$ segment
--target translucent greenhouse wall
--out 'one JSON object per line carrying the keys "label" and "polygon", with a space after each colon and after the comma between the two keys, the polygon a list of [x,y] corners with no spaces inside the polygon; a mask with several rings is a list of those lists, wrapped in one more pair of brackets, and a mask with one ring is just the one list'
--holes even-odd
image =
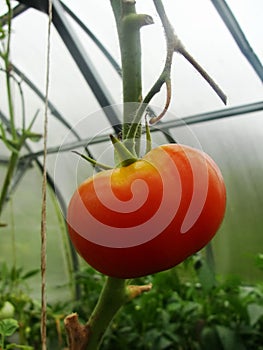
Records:
{"label": "translucent greenhouse wall", "polygon": [[[177,142],[197,146],[211,155],[221,168],[227,187],[227,210],[225,220],[213,242],[217,272],[224,275],[237,274],[249,282],[261,278],[254,263],[256,254],[262,253],[263,247],[262,227],[263,183],[262,177],[263,167],[263,107],[256,112],[176,127],[173,122],[182,118],[225,108],[208,86],[182,57],[177,56],[174,63],[173,76],[173,101],[164,122],[169,123],[169,132]],[[76,187],[76,170],[78,183],[93,172],[91,166],[77,159],[69,150],[58,156],[51,152],[54,146],[56,150],[67,141],[91,140],[94,136],[108,136],[113,130],[101,107],[58,34],[53,27],[51,49],[50,102],[78,134],[69,133],[69,128],[58,119],[54,109],[50,108],[48,146],[50,152],[48,156],[48,168],[50,176],[54,179],[66,204]],[[178,34],[189,50],[202,64],[223,88],[228,97],[228,108],[262,102],[262,83],[240,51],[211,3],[198,3],[188,0],[171,6],[171,1],[164,1],[170,17]],[[6,261],[10,263],[14,262],[14,249],[13,240],[15,236],[15,261],[17,265],[29,269],[40,265],[40,241],[41,173],[34,160],[18,185],[12,199],[7,205],[2,219],[10,224],[1,230],[0,242],[1,248],[0,262]],[[12,60],[17,68],[31,80],[40,91],[44,93],[47,25],[47,16],[32,8],[13,19]],[[63,219],[54,200],[55,194],[50,190],[48,198],[48,287],[52,297],[58,299],[70,293],[70,288],[55,288],[69,283],[68,262],[69,249]],[[98,37],[113,56],[119,59],[116,31],[108,1],[90,1],[88,10],[84,1],[65,2],[76,14]],[[98,48],[68,14],[64,14],[69,26],[79,39],[87,56],[92,63],[94,70],[118,110],[121,102],[121,84],[120,77]],[[165,44],[162,28],[155,14],[156,26],[142,30],[143,56],[144,93],[148,91],[163,65]],[[258,55],[263,54],[257,49],[262,36],[258,30],[260,10],[263,2],[255,2],[255,6],[246,7],[251,2],[241,1],[246,11],[237,10],[234,1],[228,1],[233,9],[237,11],[242,24]],[[28,121],[40,109],[34,129],[42,134],[44,103],[20,77],[25,95]],[[96,143],[96,139],[88,148],[95,158],[109,146],[109,141]],[[0,185],[3,180],[8,153],[0,143],[1,160]],[[28,142],[32,152],[41,152],[32,159],[42,161],[42,142]],[[21,119],[21,107],[19,93],[14,83],[15,108],[17,120]],[[162,90],[152,103],[152,108],[158,110],[162,108],[165,94]],[[152,136],[155,144],[167,143],[167,139],[161,131],[155,131]],[[153,12],[149,1],[139,2],[142,12]],[[8,115],[6,100],[1,96],[1,113]],[[35,280],[31,286],[38,293],[39,280]],[[4,76],[0,74],[0,85],[5,86]],[[24,155],[30,153],[25,148]],[[82,145],[78,150],[84,150]]]}

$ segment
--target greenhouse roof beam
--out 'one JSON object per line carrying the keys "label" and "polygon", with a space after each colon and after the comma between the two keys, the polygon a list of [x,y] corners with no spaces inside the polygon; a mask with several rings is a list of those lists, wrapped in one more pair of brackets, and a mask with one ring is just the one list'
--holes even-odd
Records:
{"label": "greenhouse roof beam", "polygon": [[118,63],[106,48],[102,43],[96,36],[79,18],[75,13],[68,8],[65,4],[61,3],[61,4],[63,8],[89,37],[96,45],[108,60],[114,69],[118,74],[121,78],[122,74],[122,70],[119,64]]}
{"label": "greenhouse roof beam", "polygon": [[215,120],[230,117],[237,116],[250,113],[262,111],[263,109],[263,100],[258,102],[228,108],[210,112],[197,114],[191,116],[175,119],[171,121],[163,122],[162,125],[158,125],[157,131],[166,128],[172,128],[185,125],[188,125]]}
{"label": "greenhouse roof beam", "polygon": [[[103,111],[117,134],[121,129],[121,124],[115,110],[111,106],[115,104],[106,86],[100,77],[95,67],[89,58],[86,52],[78,38],[75,34],[66,18],[63,8],[59,0],[53,0],[52,21],[63,41],[77,65],[84,78],[89,85],[98,102],[102,108],[108,107]],[[30,7],[32,7],[41,11],[47,13],[47,1],[23,0],[18,0],[22,3]]]}
{"label": "greenhouse roof beam", "polygon": [[211,0],[217,11],[221,17],[230,32],[237,44],[239,48],[243,54],[249,62],[258,76],[263,83],[263,66],[259,59],[253,50],[249,43],[238,22],[227,4],[225,0]]}
{"label": "greenhouse roof beam", "polygon": [[[204,113],[176,119],[175,120],[159,123],[155,126],[152,127],[151,132],[165,132],[166,129],[169,129],[187,125],[195,124],[208,121],[231,117],[262,111],[263,109],[263,101],[258,102],[254,103],[218,110],[213,112]],[[54,154],[58,152],[65,152],[85,146],[88,142],[89,145],[107,142],[109,141],[109,137],[107,133],[107,135],[101,135],[94,137],[84,139],[80,141],[71,142],[66,144],[52,147],[48,148],[47,153],[50,154]],[[29,158],[33,159],[43,155],[43,150],[33,153],[27,154],[20,159]],[[145,132],[145,130],[142,131]]]}
{"label": "greenhouse roof beam", "polygon": [[[22,79],[22,82],[25,82],[28,86],[28,87],[32,89],[36,94],[43,102],[45,101],[45,97],[44,95],[30,79],[23,73],[13,64],[12,63],[12,68],[15,73]],[[78,140],[80,140],[80,136],[78,134],[70,124],[61,114],[53,104],[49,101],[48,102],[48,107],[53,115],[67,128],[75,135]]]}
{"label": "greenhouse roof beam", "polygon": [[[60,121],[66,128],[70,130],[73,135],[78,139],[76,140],[81,140],[80,136],[77,132],[72,126],[62,115],[52,103],[48,99],[47,103],[52,115]],[[24,82],[28,85],[29,89],[30,87],[42,101],[45,102],[45,96],[29,78],[23,73],[13,64],[12,63],[12,68],[13,70],[22,80]],[[87,146],[85,148],[86,153],[92,158],[93,157]]]}

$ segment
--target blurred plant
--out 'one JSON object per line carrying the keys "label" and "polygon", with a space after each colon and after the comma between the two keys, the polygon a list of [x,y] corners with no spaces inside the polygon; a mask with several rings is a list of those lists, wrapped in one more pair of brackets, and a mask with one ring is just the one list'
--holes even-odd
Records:
{"label": "blurred plant", "polygon": [[[10,0],[6,0],[7,9],[8,9],[7,15],[0,18],[0,57],[3,63],[3,67],[0,67],[0,71],[4,73],[5,77],[7,94],[8,114],[9,118],[5,118],[1,113],[0,128],[0,138],[10,153],[8,162],[8,166],[3,184],[0,195],[0,218],[2,213],[4,205],[10,194],[10,189],[12,181],[19,159],[20,152],[27,140],[35,141],[39,141],[42,135],[32,132],[32,128],[38,114],[37,112],[28,126],[26,126],[25,115],[25,104],[23,92],[20,83],[12,73],[12,63],[10,60],[10,53],[12,26],[12,17],[13,13]],[[13,99],[11,81],[14,81],[18,88],[20,93],[22,110],[22,125],[18,126],[15,118],[14,109],[14,103]]]}
{"label": "blurred plant", "polygon": [[[107,332],[101,349],[145,349],[160,350],[179,349],[204,350],[208,349],[223,350],[263,349],[263,288],[261,284],[254,286],[244,286],[238,279],[220,280],[201,255],[196,255],[184,264],[169,271],[146,277],[143,281],[149,284],[154,283],[155,287],[151,293],[142,295],[140,299],[133,299],[126,307],[126,312],[117,315]],[[40,321],[41,307],[39,303],[30,297],[26,280],[39,271],[33,270],[27,273],[15,267],[8,269],[7,265],[2,263],[0,271],[0,344],[2,350],[15,348],[24,349],[40,348]],[[0,54],[4,66],[0,68],[6,79],[7,96],[9,119],[0,118],[0,139],[10,153],[7,170],[0,196],[0,218],[5,203],[11,193],[12,179],[19,162],[20,152],[27,140],[38,141],[42,136],[32,132],[32,127],[37,116],[37,112],[30,123],[26,127],[24,95],[20,83],[12,73],[12,64],[10,60],[10,50],[12,9],[10,0],[6,0],[8,10],[7,21],[7,30],[4,21],[0,23],[0,39],[1,43]],[[48,338],[50,349],[60,349],[65,343],[65,332],[61,325],[64,316],[72,310],[77,311],[81,320],[85,321],[87,314],[91,314],[105,278],[90,268],[86,268],[74,276],[82,291],[82,299],[48,306],[47,315]],[[175,38],[168,35],[171,28],[165,27],[168,45],[166,65],[160,77],[147,96],[144,102],[148,102],[160,89],[164,83],[167,89],[167,99],[164,112],[168,107],[170,100],[170,68],[172,53],[177,51],[189,58],[189,56],[180,45],[176,48],[172,45]],[[15,82],[20,92],[22,109],[22,126],[18,127],[14,114],[11,81]],[[131,76],[139,76],[130,72],[129,57],[131,52],[127,49],[126,75]],[[18,335],[18,342],[26,345],[15,345],[8,337]],[[134,89],[140,98],[141,82],[139,78]],[[192,278],[190,283],[184,276],[185,270],[190,270]],[[127,84],[126,97],[130,94],[133,87]],[[262,255],[256,260],[262,269]],[[115,11],[119,11],[119,1],[111,1],[117,5]],[[160,11],[161,2],[155,2]],[[129,42],[124,40],[124,50]],[[139,59],[136,69],[140,70]],[[133,281],[140,284],[142,280]],[[129,121],[123,125],[129,126]],[[161,16],[162,22],[166,19]]]}
{"label": "blurred plant", "polygon": [[0,334],[1,338],[0,342],[1,350],[10,349],[17,349],[32,350],[34,349],[30,346],[25,345],[21,345],[14,343],[9,344],[5,346],[5,338],[13,335],[19,326],[17,321],[14,319],[3,319],[5,320],[0,320]]}
{"label": "blurred plant", "polygon": [[[125,305],[125,312],[118,313],[111,324],[105,336],[101,346],[101,350],[127,350],[131,349],[138,350],[211,350],[248,350],[252,349],[263,350],[263,283],[247,285],[236,276],[231,276],[226,279],[221,278],[213,272],[202,255],[198,254],[188,259],[182,264],[170,270],[129,282],[138,284],[143,283],[152,283],[155,287],[148,293],[142,294],[139,298],[135,298]],[[81,289],[83,297],[81,300],[60,303],[52,307],[54,313],[55,308],[60,315],[67,314],[69,310],[74,310],[79,314],[80,320],[84,322],[86,315],[91,313],[104,282],[105,277],[88,267],[84,267],[76,276],[77,283]],[[65,339],[64,329],[61,339]]]}
{"label": "blurred plant", "polygon": [[[214,274],[201,255],[196,255],[183,264],[171,270],[148,277],[148,281],[154,283],[154,288],[150,293],[144,294],[139,298],[126,305],[126,312],[118,314],[111,326],[105,338],[101,348],[105,350],[113,349],[117,350],[136,349],[144,350],[148,349],[157,350],[230,350],[263,349],[263,284],[247,286],[242,283],[237,276],[223,280],[216,276]],[[191,278],[185,278],[185,273],[190,274]]]}
{"label": "blurred plant", "polygon": [[[40,323],[41,307],[40,302],[33,299],[30,295],[31,291],[28,282],[29,279],[40,272],[36,269],[24,273],[22,268],[16,269],[14,267],[10,268],[4,263],[0,265],[0,334],[2,334],[2,343],[5,343],[6,349],[16,348],[23,349],[37,349],[41,347]],[[65,316],[65,312],[61,314],[62,310],[59,304],[52,307],[48,304],[47,312],[48,322],[47,326],[49,334],[49,342],[54,345],[51,348],[61,349],[62,339],[62,333],[60,327],[60,321]],[[15,338],[15,343],[20,345],[15,347],[12,345]]]}
{"label": "blurred plant", "polygon": [[[196,255],[180,265],[170,270],[130,282],[131,283],[153,283],[154,287],[150,293],[143,294],[129,302],[125,307],[125,312],[118,313],[107,332],[101,346],[101,350],[149,350],[211,350],[248,350],[252,349],[263,350],[263,284],[247,285],[235,276],[223,279],[215,275],[202,255]],[[0,322],[12,318],[18,325],[11,337],[5,333],[5,349],[10,349],[13,343],[24,345],[16,348],[27,349],[39,349],[41,344],[40,333],[40,303],[30,297],[30,289],[27,282],[30,277],[36,274],[36,269],[25,273],[21,269],[15,271],[2,264],[0,268]],[[47,322],[48,348],[55,350],[60,350],[66,346],[66,334],[63,325],[63,318],[72,310],[77,312],[81,321],[85,321],[86,315],[90,314],[96,303],[98,295],[104,283],[105,277],[89,267],[84,267],[75,276],[83,296],[81,300],[73,300],[61,301],[48,305]],[[4,332],[0,324],[0,334]]]}

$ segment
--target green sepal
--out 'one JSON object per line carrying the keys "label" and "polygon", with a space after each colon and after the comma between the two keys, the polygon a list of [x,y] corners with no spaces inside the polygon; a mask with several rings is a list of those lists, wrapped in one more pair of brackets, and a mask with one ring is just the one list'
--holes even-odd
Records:
{"label": "green sepal", "polygon": [[134,156],[135,155],[131,153],[119,139],[112,135],[110,135],[110,138],[117,156],[117,167],[124,167],[129,165],[137,161],[139,159],[138,158]]}
{"label": "green sepal", "polygon": [[37,133],[33,132],[32,132],[29,130],[25,130],[24,133],[24,137],[27,139],[29,139],[34,142],[38,142],[42,137],[42,134]]}
{"label": "green sepal", "polygon": [[92,158],[84,154],[82,154],[76,151],[71,151],[74,153],[78,155],[82,158],[84,159],[94,166],[98,167],[104,170],[110,170],[114,168],[112,167],[107,165],[99,162]]}
{"label": "green sepal", "polygon": [[152,148],[152,143],[150,129],[149,124],[145,116],[145,124],[146,140],[146,153],[150,152]]}

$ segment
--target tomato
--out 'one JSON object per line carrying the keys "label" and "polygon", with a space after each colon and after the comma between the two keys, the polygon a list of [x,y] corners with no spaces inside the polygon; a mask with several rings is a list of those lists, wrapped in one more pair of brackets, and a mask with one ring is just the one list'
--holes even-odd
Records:
{"label": "tomato", "polygon": [[120,278],[133,278],[148,275],[174,267],[189,256],[203,248],[213,237],[218,229],[224,217],[226,202],[226,190],[222,175],[217,165],[206,153],[188,146],[173,144],[166,144],[153,149],[142,158],[127,166],[103,171],[89,178],[80,185],[71,198],[68,209],[67,220],[70,237],[79,254],[95,269],[109,276]]}

